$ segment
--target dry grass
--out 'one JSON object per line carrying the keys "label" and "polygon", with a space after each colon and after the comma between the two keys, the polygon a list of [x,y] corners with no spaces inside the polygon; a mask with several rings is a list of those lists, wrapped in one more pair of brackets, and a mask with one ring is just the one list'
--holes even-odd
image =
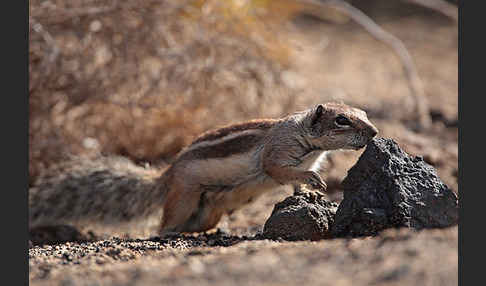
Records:
{"label": "dry grass", "polygon": [[[46,167],[63,159],[66,154],[117,153],[138,161],[161,163],[168,161],[195,136],[207,129],[234,122],[261,117],[276,117],[325,101],[342,101],[367,110],[373,122],[383,120],[380,136],[402,137],[402,148],[418,155],[452,154],[446,168],[438,167],[443,176],[457,191],[457,154],[447,150],[457,149],[457,131],[439,126],[438,131],[422,133],[431,143],[416,145],[406,142],[413,142],[414,133],[401,136],[386,130],[400,130],[393,126],[413,121],[413,102],[399,60],[390,48],[375,40],[361,27],[354,24],[335,11],[313,9],[309,2],[289,0],[169,0],[133,1],[85,0],[34,0],[29,2],[30,13],[29,78],[30,97],[29,148],[29,172],[31,181]],[[426,10],[394,2],[373,0],[354,3],[373,18],[387,17],[379,24],[403,41],[416,62],[430,106],[437,113],[452,122],[457,118],[457,30],[457,25]],[[355,160],[339,157],[330,170],[331,180],[338,181]],[[302,13],[326,20],[317,22],[308,17],[297,17]],[[433,134],[446,134],[447,143]]]}
{"label": "dry grass", "polygon": [[235,13],[238,1],[186,1],[184,6],[176,1],[30,1],[31,22],[29,55],[30,97],[30,146],[29,150],[30,168],[29,173],[33,177],[43,168],[69,154],[102,152],[123,154],[138,160],[156,161],[171,157],[200,132],[219,125],[255,117],[275,117],[293,110],[293,102],[298,90],[286,84],[281,74],[285,69],[288,50],[268,29],[261,29],[265,23],[253,17],[255,11],[247,6],[245,12]]}

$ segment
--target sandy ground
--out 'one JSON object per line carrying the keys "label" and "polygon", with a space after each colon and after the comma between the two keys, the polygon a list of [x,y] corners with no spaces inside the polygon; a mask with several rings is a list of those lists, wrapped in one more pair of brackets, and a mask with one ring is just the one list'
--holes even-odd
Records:
{"label": "sandy ground", "polygon": [[299,284],[312,285],[458,285],[458,231],[456,227],[446,229],[415,232],[407,229],[397,230],[389,230],[374,238],[321,240],[317,242],[292,242],[261,240],[250,240],[246,237],[237,237],[225,234],[200,235],[203,237],[181,237],[168,240],[124,240],[116,238],[88,243],[74,243],[30,248],[29,253],[30,285],[295,285]]}

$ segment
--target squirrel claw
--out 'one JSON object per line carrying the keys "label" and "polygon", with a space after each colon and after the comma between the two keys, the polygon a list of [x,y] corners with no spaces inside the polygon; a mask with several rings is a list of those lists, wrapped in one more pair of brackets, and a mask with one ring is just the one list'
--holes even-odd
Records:
{"label": "squirrel claw", "polygon": [[325,192],[327,191],[327,184],[323,181],[321,177],[318,173],[313,171],[309,171],[309,176],[307,180],[307,184],[308,184],[314,189],[316,189],[320,191]]}
{"label": "squirrel claw", "polygon": [[325,192],[327,191],[327,187],[326,183],[322,182],[317,184],[312,183],[310,184],[313,188],[318,190],[320,192]]}

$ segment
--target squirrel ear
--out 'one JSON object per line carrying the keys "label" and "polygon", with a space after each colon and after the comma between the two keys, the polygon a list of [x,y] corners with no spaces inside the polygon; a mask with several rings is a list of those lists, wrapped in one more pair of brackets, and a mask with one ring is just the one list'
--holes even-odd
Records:
{"label": "squirrel ear", "polygon": [[322,115],[324,111],[324,108],[322,104],[319,104],[315,109],[314,116],[313,114],[312,121],[312,125],[313,125],[319,120]]}

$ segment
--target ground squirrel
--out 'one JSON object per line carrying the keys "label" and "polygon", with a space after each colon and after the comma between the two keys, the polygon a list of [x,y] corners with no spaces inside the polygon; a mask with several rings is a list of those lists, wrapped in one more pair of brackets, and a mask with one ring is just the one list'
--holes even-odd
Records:
{"label": "ground squirrel", "polygon": [[323,160],[327,151],[339,149],[361,149],[377,134],[378,130],[368,119],[365,111],[342,104],[327,103],[278,119],[260,119],[232,125],[204,133],[198,137],[178,154],[173,164],[163,171],[136,166],[127,159],[106,157],[90,161],[80,159],[67,162],[56,169],[49,171],[29,189],[29,218],[30,228],[48,225],[94,223],[111,224],[125,222],[159,212],[161,216],[159,229],[160,235],[173,232],[201,232],[214,228],[223,215],[232,212],[250,202],[263,193],[281,185],[293,185],[308,184],[317,189],[326,190],[326,184],[317,171]]}

